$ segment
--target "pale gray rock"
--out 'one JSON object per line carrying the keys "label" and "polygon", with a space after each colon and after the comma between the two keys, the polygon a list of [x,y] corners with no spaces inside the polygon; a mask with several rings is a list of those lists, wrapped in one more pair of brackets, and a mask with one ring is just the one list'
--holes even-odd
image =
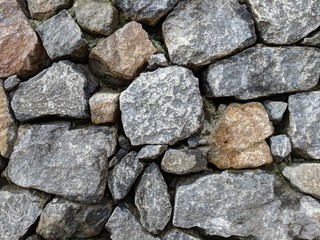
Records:
{"label": "pale gray rock", "polygon": [[255,20],[257,28],[263,41],[263,42],[271,44],[291,44],[296,42],[303,38],[320,26],[320,0],[292,0],[288,1],[276,0],[272,1],[254,0],[246,0],[247,4]]}
{"label": "pale gray rock", "polygon": [[207,160],[206,155],[203,151],[196,149],[168,149],[165,154],[162,160],[161,165],[161,169],[166,172],[179,175],[202,171],[206,169],[207,169]]}
{"label": "pale gray rock", "polygon": [[279,135],[270,137],[270,147],[271,153],[275,158],[279,158],[281,159],[287,157],[291,152],[291,146],[290,139],[284,134]]}
{"label": "pale gray rock", "polygon": [[28,125],[21,125],[19,129],[19,138],[10,159],[7,169],[8,178],[14,183],[20,186],[28,188],[33,188],[67,198],[74,201],[89,203],[95,203],[101,201],[104,194],[107,181],[107,159],[115,152],[117,135],[117,130],[115,127],[99,126],[92,126],[70,129],[70,124],[66,122],[52,123]]}
{"label": "pale gray rock", "polygon": [[263,102],[265,108],[269,116],[270,120],[276,122],[274,123],[278,123],[282,121],[283,115],[287,108],[287,104],[286,102],[278,101],[270,101],[268,100]]}
{"label": "pale gray rock", "polygon": [[127,195],[134,183],[137,178],[143,170],[145,164],[137,159],[137,153],[133,151],[125,156],[114,168],[109,175],[108,186],[114,200],[118,201],[122,199]]}
{"label": "pale gray rock", "polygon": [[59,239],[82,238],[89,238],[97,235],[101,232],[113,209],[113,205],[111,201],[100,204],[91,205],[69,201],[61,198],[55,198],[50,202],[48,203],[41,214],[39,223],[37,227],[36,232],[47,239]]}
{"label": "pale gray rock", "polygon": [[288,133],[291,140],[293,149],[298,153],[306,157],[316,159],[320,159],[320,136],[319,132],[320,126],[320,91],[313,91],[315,92],[304,93],[300,93],[289,96],[289,124]]}
{"label": "pale gray rock", "polygon": [[0,191],[0,240],[14,240],[19,239],[25,234],[31,226],[37,219],[40,215],[43,208],[45,204],[49,199],[49,195],[33,190],[23,189],[13,185],[8,185],[3,187]]}
{"label": "pale gray rock", "polygon": [[147,70],[154,70],[158,68],[159,67],[165,67],[169,65],[167,60],[164,54],[158,53],[159,54],[155,54],[149,57],[148,62]]}
{"label": "pale gray rock", "polygon": [[3,85],[5,90],[8,91],[10,91],[17,87],[20,83],[21,82],[19,78],[18,79],[17,75],[14,75],[10,77],[5,80]]}
{"label": "pale gray rock", "polygon": [[185,233],[182,231],[177,229],[173,229],[164,236],[163,240],[201,240],[201,239],[190,235]]}
{"label": "pale gray rock", "polygon": [[154,160],[158,158],[160,156],[167,150],[168,146],[166,145],[147,145],[142,148],[141,149],[138,153],[137,158],[143,160]]}
{"label": "pale gray rock", "polygon": [[137,186],[135,193],[135,197],[134,202],[139,211],[140,215],[140,222],[143,227],[148,231],[154,234],[156,234],[163,230],[169,221],[171,217],[172,207],[170,202],[170,198],[167,186],[162,175],[158,167],[154,162],[148,167],[146,168]]}
{"label": "pale gray rock", "polygon": [[76,118],[90,118],[87,92],[86,90],[88,83],[86,76],[72,63],[68,61],[61,61],[53,64],[50,68],[43,71],[34,77],[25,82],[22,82],[17,90],[15,92],[11,104],[13,110],[16,118],[20,121],[27,121],[42,117],[53,116]]}
{"label": "pale gray rock", "polygon": [[58,14],[47,20],[39,25],[36,30],[41,38],[43,45],[48,55],[52,60],[69,59],[75,61],[84,61],[89,54],[88,49],[88,42],[84,37],[79,26],[76,23],[70,15],[68,11],[64,10]]}
{"label": "pale gray rock", "polygon": [[44,20],[49,18],[53,16],[59,12],[60,10],[70,8],[72,5],[73,0],[26,0],[28,4],[28,8],[30,12],[32,19],[40,20]]}
{"label": "pale gray rock", "polygon": [[262,45],[257,45],[229,58],[211,64],[208,69],[204,74],[205,88],[207,97],[229,97],[233,96],[240,100],[253,99],[259,97],[291,92],[308,90],[317,85],[319,78],[320,68],[316,67],[320,65],[320,50],[315,48],[305,47],[270,47]]}
{"label": "pale gray rock", "polygon": [[125,133],[130,140],[132,145],[157,144],[173,144],[181,140],[198,131],[202,124],[203,120],[202,100],[200,95],[198,79],[194,77],[193,73],[189,70],[185,68],[177,66],[171,66],[164,68],[160,68],[154,71],[140,74],[126,90],[121,93],[120,98],[120,109],[122,113],[121,117]]}
{"label": "pale gray rock", "polygon": [[190,0],[186,1],[181,1],[178,5],[168,16],[162,26],[162,30],[166,46],[168,49],[170,59],[173,63],[190,67],[202,66],[252,45],[256,40],[256,36],[254,30],[254,23],[252,18],[245,6],[239,4],[237,0],[231,0],[227,1],[221,0]]}
{"label": "pale gray rock", "polygon": [[311,35],[303,39],[302,44],[310,46],[319,47],[320,47],[320,31],[316,31],[318,32],[315,32]]}

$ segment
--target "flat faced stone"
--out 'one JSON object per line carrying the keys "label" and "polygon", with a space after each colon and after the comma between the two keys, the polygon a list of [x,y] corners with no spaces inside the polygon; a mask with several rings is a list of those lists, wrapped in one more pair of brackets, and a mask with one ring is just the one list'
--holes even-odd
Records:
{"label": "flat faced stone", "polygon": [[267,100],[263,102],[265,108],[269,116],[270,120],[276,122],[274,123],[278,123],[282,121],[283,115],[285,113],[288,104],[286,102],[278,101],[271,101]]}
{"label": "flat faced stone", "polygon": [[8,91],[10,91],[17,87],[20,83],[21,82],[19,78],[18,79],[17,75],[14,75],[10,77],[5,80],[3,85],[5,90]]}
{"label": "flat faced stone", "polygon": [[310,46],[319,47],[320,47],[320,31],[316,31],[318,32],[315,32],[311,35],[303,39],[302,44]]}
{"label": "flat faced stone", "polygon": [[45,20],[53,16],[59,12],[60,10],[70,8],[72,5],[72,0],[26,0],[28,4],[28,8],[30,12],[31,16],[32,19],[39,20]]}
{"label": "flat faced stone", "polygon": [[166,145],[147,145],[143,147],[142,147],[137,156],[138,159],[145,160],[151,160],[151,161],[156,159],[162,155],[167,149],[169,147]]}
{"label": "flat faced stone", "polygon": [[288,156],[291,152],[291,146],[290,139],[284,134],[279,135],[270,137],[270,147],[271,153],[274,157],[279,158],[284,158]]}

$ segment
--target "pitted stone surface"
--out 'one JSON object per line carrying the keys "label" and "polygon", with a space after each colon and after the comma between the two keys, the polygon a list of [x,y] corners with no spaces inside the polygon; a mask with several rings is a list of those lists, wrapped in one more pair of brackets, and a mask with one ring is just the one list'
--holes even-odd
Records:
{"label": "pitted stone surface", "polygon": [[66,9],[72,6],[72,0],[26,0],[28,4],[28,8],[30,12],[32,19],[41,20],[45,20],[53,16],[63,9]]}

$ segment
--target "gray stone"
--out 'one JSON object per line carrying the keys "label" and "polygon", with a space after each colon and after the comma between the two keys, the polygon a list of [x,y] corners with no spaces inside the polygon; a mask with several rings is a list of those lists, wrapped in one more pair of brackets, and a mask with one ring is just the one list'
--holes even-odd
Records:
{"label": "gray stone", "polygon": [[289,124],[288,133],[291,140],[293,149],[298,153],[306,157],[316,159],[320,159],[320,136],[319,132],[320,126],[320,91],[313,91],[315,92],[304,93],[300,93],[293,95],[289,96]]}
{"label": "gray stone", "polygon": [[4,81],[4,88],[6,91],[10,91],[17,87],[20,83],[21,82],[20,79],[16,76],[18,75],[14,75],[8,78]]}
{"label": "gray stone", "polygon": [[118,143],[120,146],[121,147],[126,150],[129,151],[132,147],[129,139],[126,137],[122,135],[119,135],[118,139]]}
{"label": "gray stone", "polygon": [[36,234],[35,234],[31,236],[30,235],[27,239],[26,237],[26,240],[43,240],[43,239],[40,235]]}
{"label": "gray stone", "polygon": [[256,25],[263,42],[271,44],[291,44],[298,41],[320,26],[320,0],[293,0],[287,1],[277,0],[270,2],[259,0],[246,0],[247,4],[255,19]]}
{"label": "gray stone", "polygon": [[308,90],[317,85],[319,79],[320,69],[317,67],[320,63],[320,50],[315,48],[305,47],[270,47],[262,45],[257,45],[229,58],[211,64],[208,69],[204,74],[205,87],[207,97],[229,97],[233,96],[240,100],[253,99],[259,97],[291,92]]}
{"label": "gray stone", "polygon": [[43,208],[45,204],[49,199],[49,195],[44,194],[34,190],[30,190],[24,189],[11,185],[7,185],[0,190],[0,240],[11,240],[20,239],[28,230],[35,222],[40,215]]}
{"label": "gray stone", "polygon": [[37,227],[36,232],[47,239],[58,239],[81,238],[89,238],[98,235],[102,230],[113,209],[113,205],[111,201],[108,201],[102,204],[91,205],[73,202],[60,198],[54,198],[51,202],[47,204],[40,216],[40,220]]}
{"label": "gray stone", "polygon": [[40,20],[44,20],[49,18],[53,16],[63,9],[66,9],[72,6],[72,0],[27,0],[28,6],[32,19]]}
{"label": "gray stone", "polygon": [[252,45],[256,40],[256,36],[254,30],[254,23],[252,18],[245,6],[239,4],[237,0],[231,0],[227,1],[221,0],[189,0],[187,1],[181,1],[175,9],[168,16],[162,26],[162,30],[165,42],[171,61],[176,64],[191,67],[202,66]]}
{"label": "gray stone", "polygon": [[80,27],[85,30],[93,34],[98,34],[106,36],[110,35],[114,30],[118,23],[118,11],[116,7],[114,7],[112,3],[108,1],[90,0],[76,0],[74,6],[75,16]]}
{"label": "gray stone", "polygon": [[126,90],[121,93],[120,98],[120,109],[122,113],[121,117],[125,133],[130,140],[132,145],[155,144],[173,144],[181,140],[198,131],[202,124],[203,118],[202,101],[199,89],[198,79],[194,77],[193,73],[189,70],[185,68],[177,66],[171,66],[164,68],[160,68],[154,71],[140,74]]}
{"label": "gray stone", "polygon": [[165,154],[162,160],[161,165],[161,169],[166,172],[180,175],[194,172],[198,172],[207,169],[207,160],[206,155],[203,151],[195,149],[188,150],[184,149],[168,149]]}
{"label": "gray stone", "polygon": [[143,170],[145,164],[137,159],[137,152],[132,151],[125,156],[114,168],[109,174],[108,185],[113,198],[116,202],[122,199],[127,195],[134,183],[137,178]]}
{"label": "gray stone", "polygon": [[148,64],[147,69],[151,70],[155,70],[156,69],[159,67],[165,67],[169,65],[167,60],[164,54],[158,53],[160,54],[155,54],[149,57],[148,62]]}
{"label": "gray stone", "polygon": [[122,159],[127,155],[128,151],[122,148],[120,148],[117,152],[111,159],[108,164],[108,167],[109,169],[112,168],[119,163],[121,159]]}
{"label": "gray stone", "polygon": [[163,240],[201,240],[201,239],[190,235],[185,233],[182,231],[177,229],[173,229],[164,236]]}
{"label": "gray stone", "polygon": [[166,145],[147,145],[142,148],[141,149],[138,153],[137,158],[143,160],[154,160],[161,156],[167,149],[169,147]]}
{"label": "gray stone", "polygon": [[125,0],[114,0],[114,3],[124,11],[126,16],[127,16],[133,20],[147,24],[153,26],[164,16],[172,10],[179,1],[180,0],[164,0],[160,1],[154,0],[141,0],[137,1]]}
{"label": "gray stone", "polygon": [[154,237],[150,234],[144,231],[138,221],[128,208],[122,205],[117,207],[116,207],[111,216],[107,222],[105,228],[110,232],[111,236],[110,236],[112,240],[122,240],[130,238],[130,240],[160,240],[160,238],[156,237]]}
{"label": "gray stone", "polygon": [[88,82],[86,77],[75,65],[68,61],[60,61],[62,62],[55,63],[49,68],[43,71],[34,77],[25,82],[21,83],[19,87],[14,93],[11,105],[16,117],[19,121],[27,121],[42,117],[53,116],[77,118],[89,118],[89,107],[86,89],[88,85]]}
{"label": "gray stone", "polygon": [[82,33],[80,28],[65,9],[58,14],[42,23],[36,29],[49,56],[52,60],[69,59],[75,61],[81,61],[85,60],[89,53],[88,50],[88,42],[84,37]]}
{"label": "gray stone", "polygon": [[161,173],[158,167],[154,162],[148,167],[146,168],[137,186],[135,193],[135,198],[134,202],[139,211],[140,215],[140,222],[143,227],[148,231],[155,234],[163,230],[169,221],[171,217],[172,207],[170,202],[170,198],[167,186]]}
{"label": "gray stone", "polygon": [[60,123],[52,123],[28,125],[21,125],[19,129],[19,138],[10,159],[7,169],[8,178],[17,185],[28,188],[33,188],[57,195],[75,201],[90,203],[95,203],[101,201],[105,191],[107,179],[107,160],[114,152],[116,147],[117,131],[116,127],[98,126],[91,126],[80,128],[70,129],[70,124],[65,121]]}
{"label": "gray stone", "polygon": [[320,31],[316,31],[318,32],[315,32],[311,35],[303,39],[302,44],[310,46],[319,47],[320,47]]}
{"label": "gray stone", "polygon": [[278,101],[270,101],[268,100],[263,102],[265,108],[269,116],[270,120],[275,121],[273,122],[278,123],[282,121],[283,115],[287,108],[287,104],[286,102]]}
{"label": "gray stone", "polygon": [[291,146],[290,139],[284,134],[279,135],[270,137],[270,147],[271,153],[274,157],[278,158],[282,158],[280,159],[287,157],[291,152]]}

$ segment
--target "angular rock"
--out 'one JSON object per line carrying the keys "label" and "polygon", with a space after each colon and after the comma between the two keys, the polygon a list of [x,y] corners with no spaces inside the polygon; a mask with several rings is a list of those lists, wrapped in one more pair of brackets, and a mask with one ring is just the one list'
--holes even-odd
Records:
{"label": "angular rock", "polygon": [[271,44],[291,44],[298,41],[320,26],[320,0],[296,0],[286,1],[276,0],[271,2],[267,2],[262,0],[246,0],[247,4],[255,20],[256,25],[263,42]]}
{"label": "angular rock", "polygon": [[34,190],[29,190],[20,188],[16,186],[11,185],[7,185],[0,190],[0,232],[0,239],[7,240],[20,239],[28,230],[35,222],[40,215],[43,208],[45,204],[49,199],[49,195],[44,194]]}
{"label": "angular rock", "polygon": [[108,74],[122,79],[131,80],[135,77],[147,62],[148,59],[156,50],[149,39],[147,32],[143,30],[142,25],[133,21],[128,23],[123,27],[102,41],[90,52],[89,59],[89,63],[92,70],[98,77],[104,77]]}
{"label": "angular rock", "polygon": [[202,240],[199,238],[197,238],[188,234],[184,233],[184,232],[177,229],[173,229],[164,236],[163,240]]}
{"label": "angular rock", "polygon": [[319,47],[320,47],[320,31],[318,31],[314,33],[310,36],[303,39],[302,44],[310,46]]}
{"label": "angular rock", "polygon": [[28,4],[28,8],[30,12],[31,16],[32,19],[39,20],[45,20],[53,16],[63,9],[71,8],[73,0],[26,0]]}
{"label": "angular rock", "polygon": [[202,171],[206,169],[207,169],[207,162],[206,155],[203,151],[195,149],[188,150],[184,149],[168,149],[165,154],[162,160],[161,165],[161,169],[166,172],[179,175]]}
{"label": "angular rock", "polygon": [[152,70],[154,70],[159,67],[165,67],[169,65],[167,60],[164,54],[162,54],[158,53],[160,54],[155,54],[149,57],[148,62],[148,64],[147,69]]}
{"label": "angular rock", "polygon": [[16,118],[20,121],[27,121],[43,117],[54,116],[76,118],[89,118],[89,107],[86,90],[88,83],[86,76],[72,63],[68,61],[60,61],[62,62],[55,63],[50,67],[27,81],[20,84],[19,88],[14,93],[11,104]]}
{"label": "angular rock", "polygon": [[120,240],[127,239],[130,235],[130,240],[159,240],[161,239],[157,237],[153,237],[150,233],[145,232],[133,214],[126,207],[121,205],[121,206],[116,207],[111,216],[107,222],[105,227],[109,231],[111,235],[110,238],[113,240]]}
{"label": "angular rock", "polygon": [[80,27],[85,30],[93,34],[98,34],[106,36],[112,34],[118,23],[118,11],[116,7],[114,7],[112,3],[108,1],[86,0],[76,0],[74,6],[75,16]]}
{"label": "angular rock", "polygon": [[259,97],[291,92],[308,90],[317,85],[319,79],[320,69],[317,67],[320,63],[320,50],[315,48],[305,47],[270,47],[262,45],[257,45],[231,57],[211,64],[208,69],[204,74],[205,87],[207,97],[234,97],[241,100],[252,99]]}
{"label": "angular rock", "polygon": [[92,123],[96,124],[107,123],[112,123],[116,122],[120,114],[119,105],[119,99],[120,93],[114,91],[106,90],[100,90],[100,91],[94,94],[89,100],[90,109],[91,115],[91,119]]}
{"label": "angular rock", "polygon": [[291,146],[290,139],[284,134],[279,135],[270,137],[270,147],[271,153],[274,157],[278,158],[282,158],[280,159],[287,157],[291,152]]}
{"label": "angular rock", "polygon": [[212,163],[217,167],[221,169],[234,168],[254,168],[262,165],[271,163],[273,161],[269,147],[266,142],[265,139],[273,133],[273,127],[265,110],[262,104],[257,102],[253,102],[245,104],[240,104],[234,103],[229,105],[217,122],[211,134],[212,143],[211,148],[208,154],[208,161]]}
{"label": "angular rock", "polygon": [[120,98],[120,106],[122,122],[126,136],[128,136],[132,145],[155,144],[173,144],[181,140],[198,131],[202,124],[203,118],[202,101],[199,89],[198,79],[194,77],[193,73],[189,70],[185,68],[177,66],[172,66],[164,68],[160,68],[154,71],[140,74],[126,90],[121,93]]}
{"label": "angular rock", "polygon": [[116,147],[117,131],[116,127],[105,127],[91,126],[83,128],[70,129],[70,124],[65,121],[60,123],[52,123],[28,125],[22,125],[19,129],[19,134],[20,138],[11,155],[7,170],[8,178],[17,185],[28,188],[33,188],[67,198],[74,201],[89,203],[95,203],[101,201],[105,190],[107,179],[107,160],[114,152]]}
{"label": "angular rock", "polygon": [[286,102],[278,101],[270,101],[268,100],[263,102],[265,108],[269,116],[270,120],[276,122],[274,123],[278,123],[282,121],[283,115],[287,108],[287,104],[288,105]]}
{"label": "angular rock", "polygon": [[37,227],[36,232],[47,239],[58,239],[81,238],[89,238],[98,235],[102,230],[113,209],[113,205],[111,201],[101,204],[89,205],[70,201],[60,198],[54,198],[51,202],[47,204],[40,216],[40,220]]}
{"label": "angular rock", "polygon": [[88,42],[84,37],[82,33],[80,28],[65,9],[58,14],[52,17],[39,25],[36,30],[41,38],[43,45],[47,52],[49,56],[52,60],[69,59],[75,61],[83,61],[87,59],[88,53]]}
{"label": "angular rock", "polygon": [[171,217],[172,207],[170,202],[170,198],[167,186],[161,173],[158,167],[154,162],[148,167],[146,168],[137,186],[135,193],[135,204],[139,211],[140,215],[140,222],[143,227],[148,231],[155,234],[163,230],[169,221]]}
{"label": "angular rock", "polygon": [[162,30],[165,42],[171,61],[176,64],[191,67],[195,67],[202,66],[252,45],[256,40],[256,36],[254,30],[254,23],[252,18],[246,7],[239,4],[237,0],[223,1],[225,0],[189,0],[187,1],[181,1],[175,9],[168,16],[162,26]]}
{"label": "angular rock", "polygon": [[122,199],[127,195],[134,183],[137,178],[143,170],[145,164],[137,159],[136,152],[132,151],[125,156],[114,168],[109,174],[108,185],[110,191],[114,200],[118,201]]}
{"label": "angular rock", "polygon": [[108,164],[108,168],[110,169],[112,168],[120,162],[122,158],[123,159],[128,153],[128,151],[122,148],[120,148],[117,152],[112,158],[109,162]]}
{"label": "angular rock", "polygon": [[142,148],[141,149],[138,153],[137,158],[143,160],[154,160],[158,158],[160,156],[167,150],[168,146],[166,145],[147,145]]}
{"label": "angular rock", "polygon": [[14,75],[8,78],[4,81],[4,88],[6,91],[10,91],[17,87],[20,83],[21,82],[20,79],[16,76],[18,75]]}
{"label": "angular rock", "polygon": [[48,57],[37,36],[16,0],[9,1],[5,0],[0,0],[0,50],[0,78],[7,78],[13,75],[17,75],[20,77],[26,77],[35,74],[48,64]]}
{"label": "angular rock", "polygon": [[126,137],[122,135],[119,135],[118,139],[118,143],[120,146],[121,147],[126,150],[129,151],[132,147],[129,139]]}
{"label": "angular rock", "polygon": [[320,126],[320,91],[313,91],[315,92],[304,93],[300,93],[293,95],[289,96],[289,124],[288,133],[290,138],[293,145],[293,149],[298,153],[306,157],[316,159],[320,159],[320,136],[319,132]]}

